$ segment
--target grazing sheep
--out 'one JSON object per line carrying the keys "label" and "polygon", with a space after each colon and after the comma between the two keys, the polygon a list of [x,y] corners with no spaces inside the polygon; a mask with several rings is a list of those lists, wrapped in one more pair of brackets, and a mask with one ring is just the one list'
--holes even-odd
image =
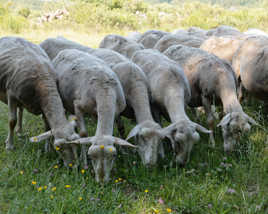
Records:
{"label": "grazing sheep", "polygon": [[[167,112],[172,124],[165,129],[166,131],[165,135],[171,140],[176,156],[176,161],[180,164],[185,165],[189,160],[191,151],[194,142],[199,140],[199,135],[197,131],[200,131],[206,133],[210,133],[210,131],[199,125],[191,121],[186,114],[184,108],[191,95],[189,84],[181,68],[174,62],[156,50],[150,49],[146,49],[144,50],[136,51],[131,58],[133,62],[140,66],[146,75],[149,83],[149,88],[152,95],[152,104],[156,107],[153,109],[161,111],[159,113],[165,113]],[[106,36],[100,44],[107,44],[107,47],[113,47],[115,51],[119,49],[116,44],[127,46],[129,44],[123,44],[128,41],[119,36],[111,35]],[[114,42],[113,44],[109,44],[109,41]]]}
{"label": "grazing sheep", "polygon": [[240,72],[241,80],[243,86],[249,93],[262,100],[266,103],[266,108],[268,101],[268,77],[267,79],[268,73],[268,38],[265,36],[250,36],[241,44],[233,58],[233,66],[236,72]]}
{"label": "grazing sheep", "polygon": [[170,33],[168,33],[163,31],[155,30],[149,30],[144,33],[143,33],[141,37],[138,41],[138,43],[141,43],[145,48],[150,49],[148,48],[153,48],[158,40],[162,38],[164,36],[168,34]]}
{"label": "grazing sheep", "polygon": [[[135,64],[122,55],[112,50],[99,48],[100,49],[87,49],[83,46],[66,39],[61,38],[60,40],[55,38],[56,39],[48,39],[41,43],[41,46],[44,47],[48,54],[53,53],[52,56],[59,51],[57,51],[56,47],[70,49],[72,48],[82,50],[87,50],[88,53],[100,58],[107,63],[118,76],[123,88],[127,103],[127,107],[122,114],[123,115],[130,118],[136,118],[137,124],[129,134],[127,139],[136,136],[138,144],[138,151],[142,160],[144,165],[150,166],[156,164],[158,151],[159,151],[162,156],[164,155],[161,145],[161,140],[164,136],[162,133],[166,132],[156,123],[154,121],[151,114],[149,98],[147,78],[141,69]],[[119,121],[119,131],[123,130],[122,125]],[[53,52],[49,50],[52,46]],[[133,110],[135,115],[131,114]],[[124,134],[120,133],[122,137]]]}
{"label": "grazing sheep", "polygon": [[192,47],[200,47],[200,46],[203,42],[205,40],[194,36],[186,35],[180,34],[182,35],[174,35],[170,34],[164,36],[155,44],[154,49],[156,49],[160,51],[160,52],[164,52],[167,48],[173,45],[178,45],[180,44]]}
{"label": "grazing sheep", "polygon": [[[138,151],[144,165],[149,166],[155,165],[157,161],[158,151],[163,157],[164,155],[161,141],[165,136],[165,129],[161,129],[160,125],[155,122],[152,116],[150,106],[150,100],[148,90],[148,84],[147,79],[143,71],[134,63],[130,61],[126,58],[120,54],[114,51],[107,49],[100,48],[95,50],[91,53],[98,57],[103,59],[112,69],[118,76],[123,88],[127,103],[127,109],[121,114],[129,118],[135,118],[137,122],[137,126],[135,126],[129,134],[127,140],[133,137],[137,137]],[[133,117],[133,110],[135,115]]]}
{"label": "grazing sheep", "polygon": [[[236,87],[236,80],[231,66],[226,62],[221,60],[217,57],[198,48],[194,48],[181,45],[175,45],[167,49],[164,53],[167,56],[178,63],[183,69],[190,83],[192,95],[189,105],[193,107],[204,106],[207,116],[207,121],[212,131],[214,120],[211,109],[211,105],[218,100],[222,102],[224,112],[226,114],[221,121],[218,126],[221,126],[223,132],[224,144],[224,151],[232,151],[239,133],[250,131],[250,127],[249,123],[256,125],[256,122],[244,112],[237,98]],[[212,133],[211,134],[211,139],[213,144],[215,144]]]}
{"label": "grazing sheep", "polygon": [[208,36],[238,36],[242,34],[239,30],[233,27],[224,25],[221,25],[217,27],[212,29],[208,30],[206,34]]}
{"label": "grazing sheep", "polygon": [[142,34],[138,32],[131,32],[125,37],[136,42],[139,42],[137,41],[141,38]]}
{"label": "grazing sheep", "polygon": [[79,137],[74,130],[74,122],[69,123],[65,116],[65,112],[57,89],[55,77],[53,75],[54,69],[46,53],[37,45],[31,43],[21,38],[15,37],[4,37],[0,39],[0,72],[1,74],[0,79],[1,83],[0,90],[1,93],[0,100],[8,104],[9,112],[9,132],[6,141],[6,149],[13,149],[14,134],[14,130],[17,120],[17,108],[24,108],[31,113],[37,115],[42,114],[51,130],[39,136],[30,139],[35,142],[49,138],[52,134],[54,137],[54,146],[59,142],[63,144],[60,154],[62,157],[65,165],[67,165],[77,158],[76,148],[73,146],[65,145],[70,141],[78,139]]}
{"label": "grazing sheep", "polygon": [[206,35],[208,31],[200,28],[198,27],[191,27],[187,30],[188,34],[189,35],[190,35],[202,38],[202,39],[206,39],[209,37]]}
{"label": "grazing sheep", "polygon": [[[111,49],[129,58],[133,55],[134,52],[144,49],[144,46],[141,44],[135,42],[122,36],[116,35],[110,34],[112,35],[107,35],[101,42],[99,46],[101,48]],[[118,39],[119,38],[121,39]]]}
{"label": "grazing sheep", "polygon": [[[204,50],[210,53],[214,54],[220,58],[232,64],[233,57],[235,53],[241,44],[247,37],[245,36],[241,36],[221,37],[212,36],[203,42],[203,43],[200,47],[200,49]],[[236,78],[238,82],[238,97],[241,102],[242,99],[242,85],[241,83],[239,70],[235,71]]]}
{"label": "grazing sheep", "polygon": [[[74,49],[67,49],[58,53],[58,54],[52,61],[54,65],[57,78],[59,91],[61,95],[64,105],[68,111],[75,114],[77,118],[77,123],[80,130],[80,136],[87,137],[87,132],[84,119],[85,114],[94,115],[98,117],[97,129],[94,137],[90,137],[76,141],[83,145],[88,144],[92,144],[88,150],[88,153],[91,159],[95,173],[95,178],[97,182],[103,181],[108,182],[110,174],[116,154],[116,149],[113,144],[123,145],[133,147],[133,145],[121,139],[112,136],[115,117],[123,111],[126,105],[124,94],[120,83],[117,77],[111,69],[100,59],[82,51]],[[84,164],[87,164],[85,150],[83,149]]]}
{"label": "grazing sheep", "polygon": [[261,30],[253,28],[252,28],[248,29],[248,30],[244,32],[244,34],[251,35],[255,35],[264,36],[268,37],[268,34],[265,32]]}

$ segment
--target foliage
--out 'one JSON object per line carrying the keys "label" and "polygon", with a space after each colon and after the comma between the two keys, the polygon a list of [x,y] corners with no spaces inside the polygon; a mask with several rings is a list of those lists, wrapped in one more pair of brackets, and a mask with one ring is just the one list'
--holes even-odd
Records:
{"label": "foliage", "polygon": [[31,13],[31,10],[28,8],[23,8],[19,10],[18,13],[20,15],[26,18],[28,18]]}

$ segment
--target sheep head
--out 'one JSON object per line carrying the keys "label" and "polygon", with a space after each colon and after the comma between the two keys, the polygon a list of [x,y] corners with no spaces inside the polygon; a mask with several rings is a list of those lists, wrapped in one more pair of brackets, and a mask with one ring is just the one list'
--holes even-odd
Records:
{"label": "sheep head", "polygon": [[237,141],[243,133],[249,132],[251,128],[250,124],[257,125],[256,121],[243,112],[233,112],[225,115],[217,126],[218,127],[220,126],[222,129],[224,141],[224,150],[225,152],[229,152],[233,151]]}
{"label": "sheep head", "polygon": [[139,124],[132,129],[129,134],[126,140],[127,140],[133,137],[136,137],[137,142],[137,146],[138,152],[141,158],[142,162],[145,166],[150,167],[154,165],[156,165],[158,156],[159,146],[163,137],[162,128],[156,123],[152,121],[143,121],[145,122]]}
{"label": "sheep head", "polygon": [[190,158],[190,154],[194,143],[198,141],[199,141],[200,137],[198,132],[202,132],[208,134],[212,132],[205,128],[200,125],[193,122],[185,119],[186,120],[181,120],[177,122],[170,125],[164,129],[164,133],[170,140],[172,144],[173,149],[175,152],[176,158],[176,162],[181,165],[183,166],[188,162]]}
{"label": "sheep head", "polygon": [[117,151],[114,145],[128,146],[133,148],[137,147],[133,145],[124,140],[108,135],[102,135],[100,136],[96,136],[84,138],[81,138],[77,140],[72,141],[71,144],[91,145],[88,150],[88,154],[91,159],[91,160],[95,174],[95,180],[98,182],[108,182],[110,177],[110,173],[112,169],[113,165],[117,152]]}
{"label": "sheep head", "polygon": [[[30,139],[31,142],[39,142],[43,140],[45,140],[51,137],[52,135],[54,138],[54,147],[59,153],[62,157],[65,166],[67,166],[77,160],[77,146],[75,145],[70,145],[67,143],[80,138],[78,134],[75,132],[76,122],[76,117],[72,115],[69,118],[69,122],[57,129],[48,131],[38,136],[32,137]],[[61,145],[60,147],[56,146],[60,144]]]}

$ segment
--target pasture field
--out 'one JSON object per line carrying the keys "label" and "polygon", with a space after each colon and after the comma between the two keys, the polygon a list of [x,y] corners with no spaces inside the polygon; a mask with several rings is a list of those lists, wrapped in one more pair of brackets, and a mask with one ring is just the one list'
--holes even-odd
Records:
{"label": "pasture field", "polygon": [[[242,104],[246,113],[253,117],[261,126],[251,128],[251,132],[242,138],[234,153],[228,154],[223,153],[223,142],[220,129],[215,127],[216,148],[212,148],[209,143],[209,137],[203,134],[200,141],[194,146],[189,164],[184,169],[172,163],[173,155],[167,139],[165,144],[166,156],[164,160],[160,160],[158,167],[151,169],[143,167],[137,153],[131,150],[123,151],[118,148],[118,155],[109,183],[104,185],[98,184],[94,181],[94,175],[91,167],[87,170],[72,167],[68,169],[64,167],[56,152],[44,153],[44,142],[38,143],[29,143],[29,137],[40,134],[44,129],[41,118],[25,112],[23,120],[23,135],[15,138],[16,151],[6,151],[4,142],[8,132],[8,106],[0,102],[0,213],[17,214],[23,213],[30,214],[40,213],[57,214],[145,214],[151,213],[204,214],[268,214],[268,143],[267,139],[268,129],[267,115],[264,114],[262,103],[256,100],[250,100]],[[115,25],[108,21],[109,17],[113,21],[121,8],[114,9],[114,14],[106,15],[101,19],[102,23],[93,27],[91,21],[98,18],[98,12],[83,22],[88,10],[95,10],[88,3],[75,1],[71,1],[71,6],[66,5],[69,11],[73,12],[67,20],[57,21],[38,26],[32,21],[42,12],[33,10],[29,18],[13,16],[16,10],[11,6],[0,6],[0,36],[14,35],[23,37],[33,42],[38,43],[49,37],[54,37],[60,35],[91,47],[97,47],[102,38],[107,34],[114,33],[125,35],[130,31],[136,30],[142,32],[146,29],[159,29],[169,31],[176,29],[197,26],[207,29],[220,24],[227,24],[245,30],[250,27],[256,27],[268,31],[268,17],[265,8],[243,8],[233,11],[219,7],[199,3],[185,4],[183,9],[179,6],[173,6],[166,4],[154,6],[158,12],[162,10],[166,13],[172,15],[161,18],[147,8],[143,11],[148,17],[149,22],[138,23],[132,13],[125,19],[126,10],[123,5],[122,12]],[[92,118],[87,120],[89,136],[95,135],[96,123]],[[207,127],[205,114],[197,118],[189,112],[191,119],[202,124]],[[128,133],[136,124],[132,121],[123,119]],[[129,17],[132,25],[125,25]],[[174,10],[178,8],[182,10],[177,14]],[[172,21],[175,15],[178,19],[177,22]],[[136,7],[145,8],[142,3]],[[12,16],[15,19],[7,19],[6,16]],[[115,136],[119,136],[115,126]],[[79,7],[79,13],[73,13]],[[56,5],[45,8],[56,8]],[[169,124],[164,121],[164,127]],[[6,15],[3,19],[3,10]]]}

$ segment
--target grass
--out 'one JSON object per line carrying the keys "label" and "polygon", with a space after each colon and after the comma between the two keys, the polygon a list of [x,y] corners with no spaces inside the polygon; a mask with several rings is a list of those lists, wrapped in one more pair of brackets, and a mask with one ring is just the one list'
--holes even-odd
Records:
{"label": "grass", "polygon": [[[267,127],[266,121],[258,118],[265,118],[257,107],[246,107],[246,111],[257,119],[262,126],[254,128],[250,135],[244,137],[236,152],[228,155],[224,154],[220,130],[216,130],[216,137],[217,145],[215,149],[209,147],[208,136],[202,136],[201,141],[194,146],[190,162],[184,169],[171,164],[173,158],[168,144],[166,145],[167,157],[159,163],[158,167],[150,170],[142,166],[137,154],[131,152],[127,155],[119,152],[117,160],[115,164],[110,183],[103,185],[95,183],[92,169],[85,170],[79,169],[65,169],[55,152],[44,153],[44,143],[33,144],[28,141],[29,137],[42,132],[43,126],[39,117],[26,113],[24,119],[24,136],[16,138],[16,150],[11,152],[4,149],[4,141],[7,134],[7,108],[6,104],[1,104],[0,121],[1,144],[0,149],[0,213],[7,213],[95,213],[99,214],[118,213],[168,213],[167,209],[171,209],[173,213],[193,214],[201,213],[235,213],[239,214],[268,213],[268,200],[267,196],[268,186],[268,150],[265,143],[267,131],[262,127]],[[95,133],[95,122],[89,121],[88,131],[91,136]],[[128,130],[135,125],[127,120],[125,122]],[[37,184],[32,184],[33,180]],[[70,184],[70,188],[65,187]]]}

